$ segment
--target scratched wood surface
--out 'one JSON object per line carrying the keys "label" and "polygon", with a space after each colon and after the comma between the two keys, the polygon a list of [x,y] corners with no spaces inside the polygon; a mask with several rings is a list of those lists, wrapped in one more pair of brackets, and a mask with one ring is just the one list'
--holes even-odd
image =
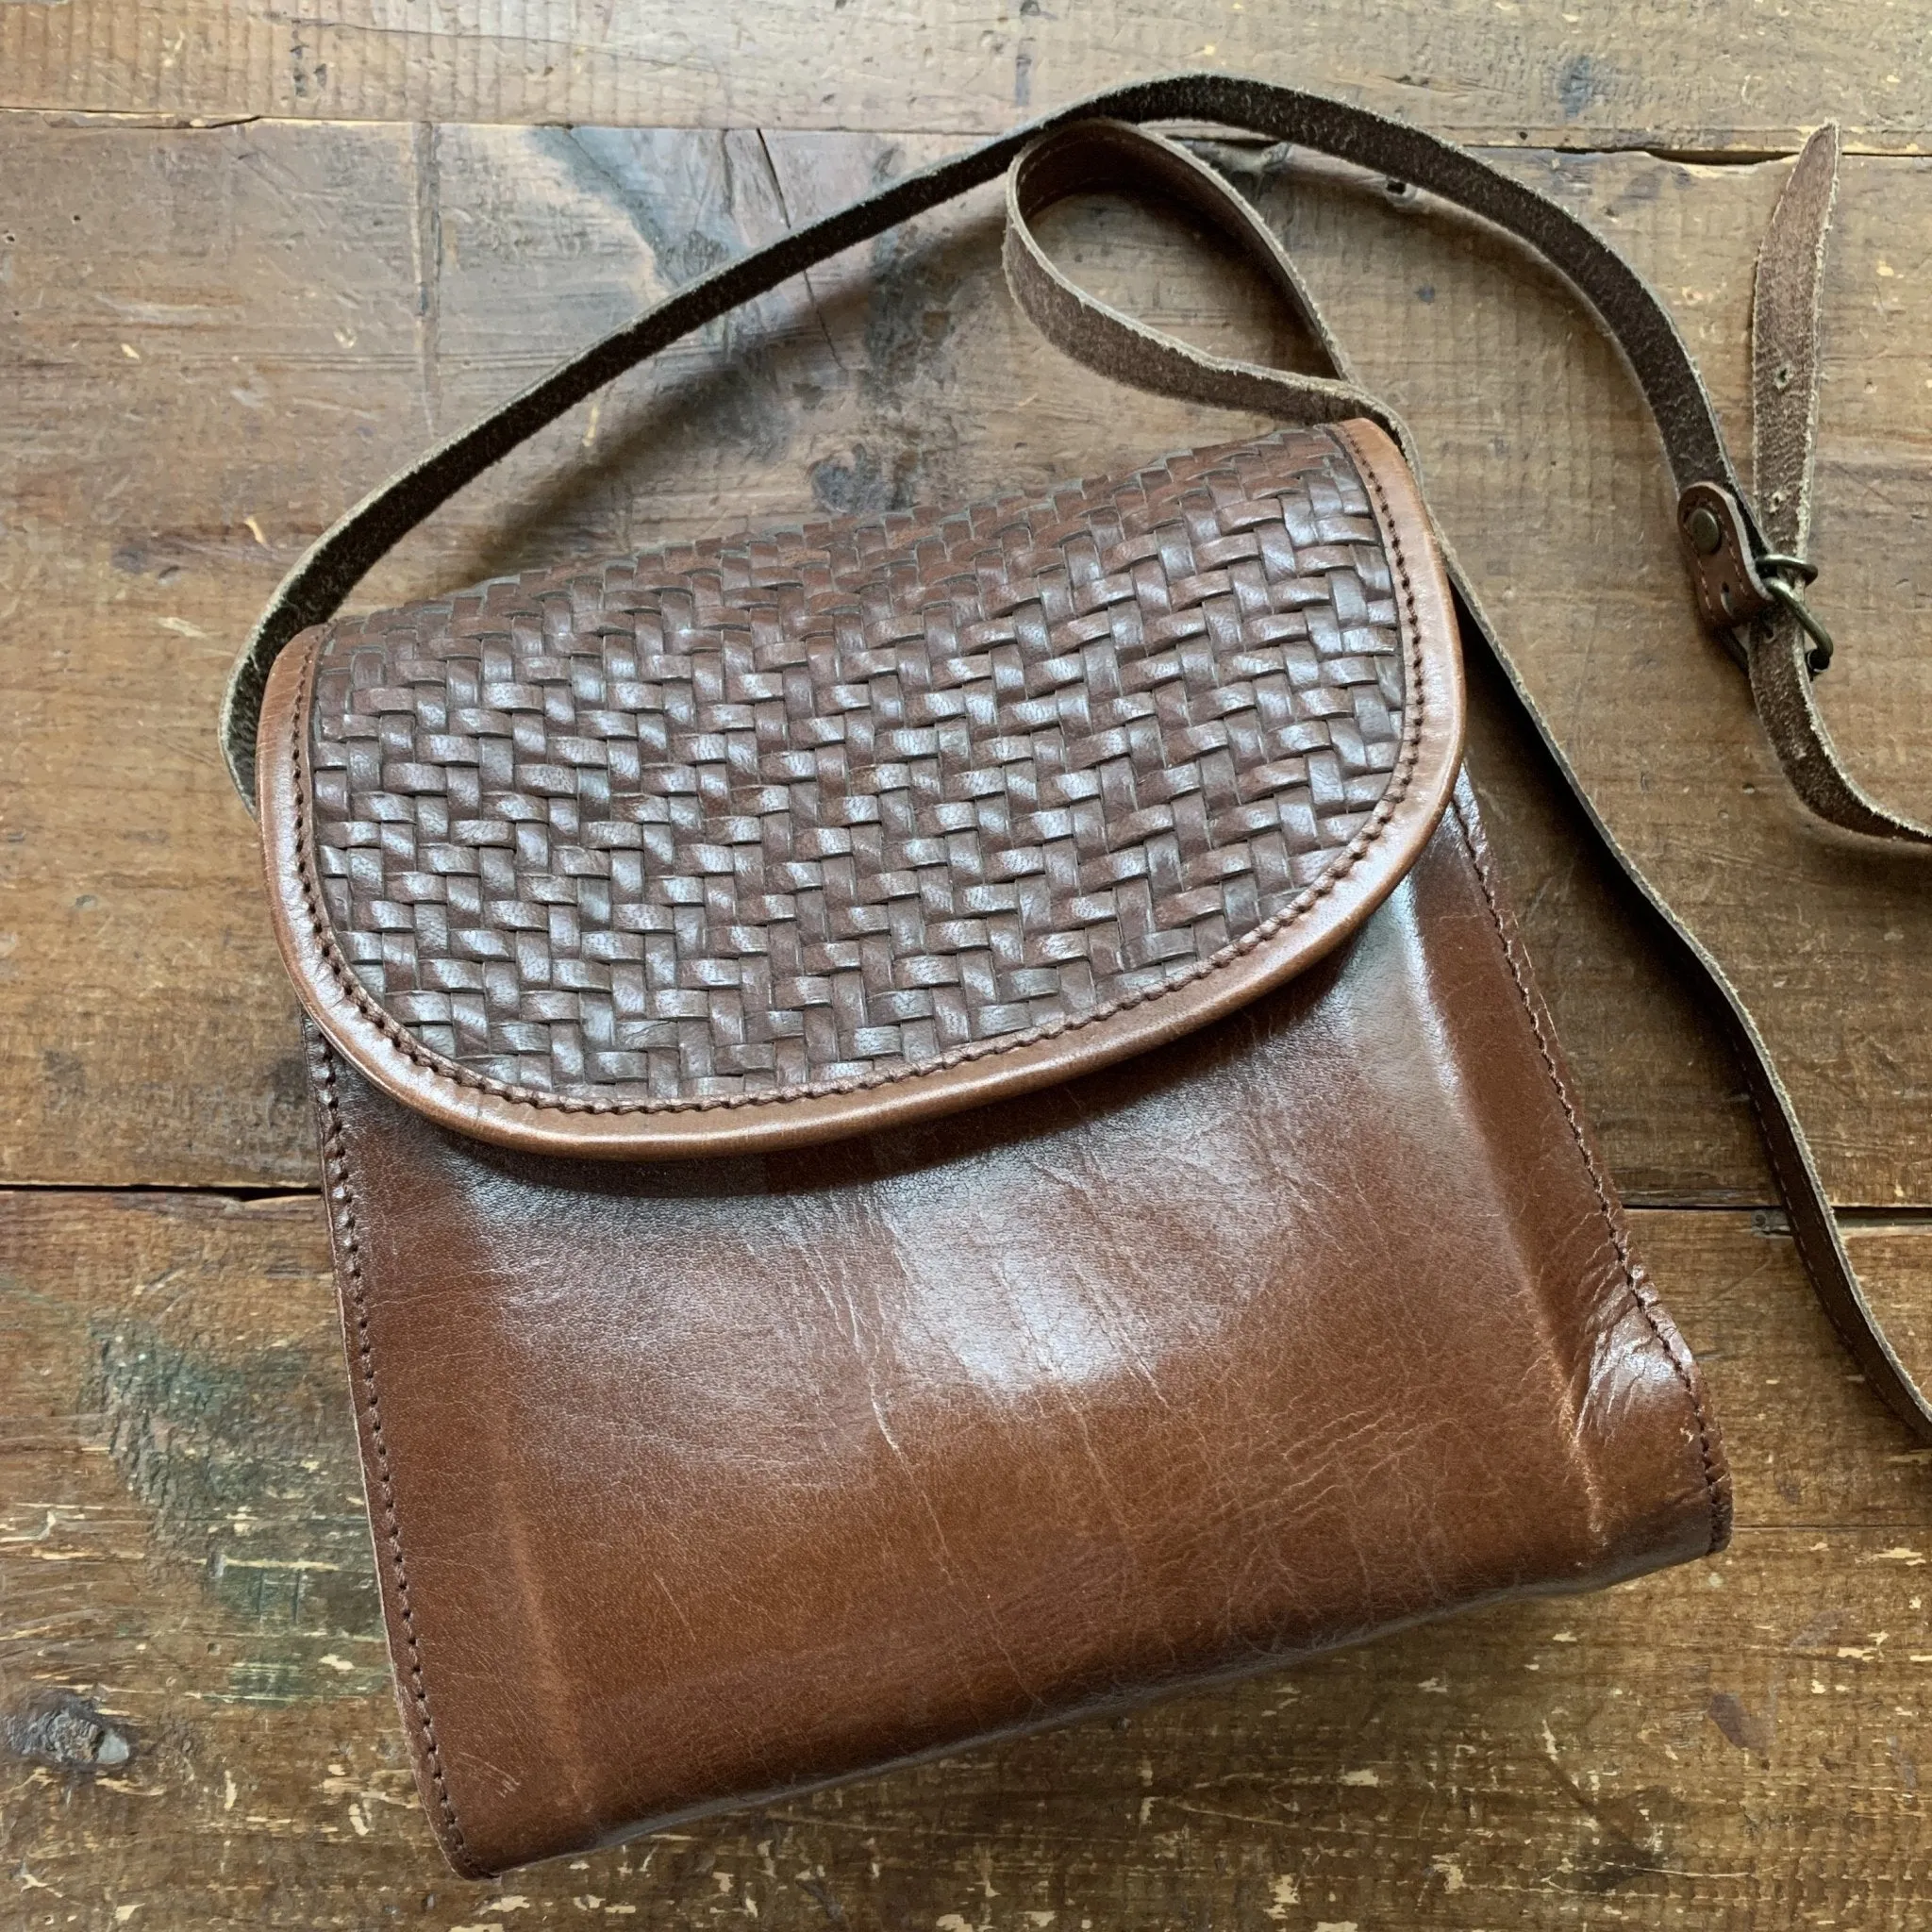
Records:
{"label": "scratched wood surface", "polygon": [[1114,0],[1103,8],[1017,0],[937,8],[895,0],[774,0],[713,8],[647,0],[344,0],[321,10],[259,0],[12,0],[0,9],[0,106],[224,119],[246,115],[366,120],[832,128],[980,134],[1111,83],[1188,68],[1250,73],[1345,94],[1468,141],[1755,152],[1776,149],[1829,115],[1881,151],[1923,152],[1927,31],[1917,5],[1770,6],[1759,0],[1600,0],[1570,7],[1522,0],[1400,0],[1365,10],[1357,0]]}
{"label": "scratched wood surface", "polygon": [[[514,1925],[596,1918],[908,1927],[1916,1925],[1932,1897],[1921,1799],[1932,1468],[1849,1376],[1789,1254],[1735,1082],[1696,1010],[1654,965],[1492,699],[1479,691],[1472,757],[1545,987],[1660,1281],[1708,1370],[1740,1476],[1739,1540],[1725,1559],[1588,1600],[1501,1608],[1302,1671],[475,1888],[447,1878],[416,1816],[388,1694],[289,1003],[258,910],[249,824],[225,786],[208,730],[225,660],[274,580],[314,534],[390,468],[668,288],[977,131],[1109,79],[1203,58],[1334,86],[1491,148],[1614,237],[1662,289],[1740,437],[1750,256],[1796,131],[1833,110],[1853,126],[1827,302],[1819,594],[1845,642],[1823,698],[1853,762],[1901,805],[1932,811],[1932,662],[1924,601],[1932,416],[1932,181],[1922,76],[1932,8],[1824,10],[1395,7],[1365,60],[1354,9],[1116,8],[1106,31],[1077,9],[774,6],[754,10],[351,5],[312,25],[262,6],[1,5],[0,177],[0,1924]],[[1806,1109],[1867,1277],[1916,1359],[1932,1360],[1932,905],[1924,869],[1878,864],[1807,832],[1788,805],[1728,664],[1700,638],[1670,541],[1668,492],[1627,378],[1555,283],[1497,241],[1318,164],[1235,147],[1221,157],[1288,236],[1362,366],[1417,425],[1436,506],[1611,819],[1748,989]],[[1064,365],[1008,311],[986,199],[836,264],[584,408],[413,540],[369,589],[403,598],[563,553],[1092,471],[1242,426],[1116,391]],[[1254,290],[1182,226],[1097,204],[1055,218],[1056,247],[1093,285],[1215,347],[1295,353]]]}

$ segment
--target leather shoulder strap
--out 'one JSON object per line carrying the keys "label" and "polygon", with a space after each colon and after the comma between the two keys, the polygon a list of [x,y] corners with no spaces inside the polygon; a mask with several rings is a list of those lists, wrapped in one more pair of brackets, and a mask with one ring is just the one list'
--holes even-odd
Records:
{"label": "leather shoulder strap", "polygon": [[1750,625],[1798,635],[1797,602],[1789,569],[1758,530],[1689,351],[1659,300],[1621,256],[1557,204],[1467,152],[1414,127],[1322,95],[1224,74],[1191,74],[1119,86],[908,176],[692,283],[584,351],[375,490],[317,541],[279,586],[235,666],[223,709],[222,741],[230,770],[244,798],[252,798],[256,729],[268,666],[296,634],[334,614],[368,570],[412,528],[510,450],[619,374],[826,258],[995,177],[1040,135],[1096,117],[1132,124],[1162,119],[1218,123],[1324,153],[1428,191],[1512,232],[1570,277],[1623,349],[1657,423],[1667,460],[1685,506],[1681,519],[1702,607],[1742,662],[1745,649],[1733,634]]}
{"label": "leather shoulder strap", "polygon": [[[1135,124],[1158,120],[1210,122],[1318,151],[1427,191],[1513,233],[1568,275],[1621,347],[1654,415],[1680,499],[1679,523],[1701,609],[1748,672],[1769,736],[1805,803],[1835,823],[1889,839],[1932,843],[1932,833],[1874,804],[1842,769],[1809,694],[1822,630],[1798,593],[1814,573],[1794,552],[1778,550],[1754,515],[1687,347],[1657,297],[1622,258],[1558,205],[1473,156],[1418,129],[1318,94],[1224,75],[1197,73],[1117,87],[920,172],[697,280],[589,348],[375,491],[316,542],[278,588],[232,671],[221,719],[224,752],[243,798],[253,797],[256,730],[268,668],[296,634],[333,616],[367,571],[410,530],[509,451],[618,375],[818,262],[991,179],[1026,154],[1009,185],[1008,274],[1027,311],[1072,352],[1132,383],[1308,421],[1362,413],[1385,425],[1414,458],[1413,445],[1399,419],[1350,381],[1346,361],[1280,244],[1237,193],[1178,146],[1135,133]],[[1053,267],[1033,240],[1026,217],[1078,185],[1132,186],[1135,178],[1191,202],[1251,254],[1327,350],[1332,375],[1308,377],[1207,357],[1089,299]],[[1742,998],[1609,834],[1452,558],[1448,558],[1467,629],[1490,651],[1539,743],[1649,915],[1667,958],[1714,999],[1739,1054],[1800,1252],[1824,1304],[1873,1385],[1919,1437],[1932,1442],[1932,1413],[1864,1298],[1790,1097]],[[1828,192],[1820,202],[1815,165],[1774,227],[1759,289],[1758,331],[1782,338],[1792,316],[1814,318]]]}

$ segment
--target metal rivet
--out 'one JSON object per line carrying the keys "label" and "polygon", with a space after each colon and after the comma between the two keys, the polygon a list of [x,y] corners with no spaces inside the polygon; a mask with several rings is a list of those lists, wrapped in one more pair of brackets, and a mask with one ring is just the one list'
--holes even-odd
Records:
{"label": "metal rivet", "polygon": [[1686,532],[1692,546],[1700,555],[1714,555],[1723,545],[1724,538],[1722,525],[1716,513],[1707,506],[1698,506],[1691,513],[1686,523]]}

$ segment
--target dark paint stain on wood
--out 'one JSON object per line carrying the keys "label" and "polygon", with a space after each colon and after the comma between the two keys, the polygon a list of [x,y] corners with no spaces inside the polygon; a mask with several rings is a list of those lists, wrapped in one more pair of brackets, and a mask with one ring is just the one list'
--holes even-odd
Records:
{"label": "dark paint stain on wood", "polygon": [[41,1062],[48,1110],[85,1106],[88,1096],[87,1066],[80,1056],[63,1048],[49,1046],[42,1050]]}
{"label": "dark paint stain on wood", "polygon": [[[684,287],[750,251],[752,241],[741,213],[742,201],[766,187],[738,180],[729,136],[719,134],[667,142],[662,131],[585,127],[560,131],[540,130],[532,137],[565,166],[573,182],[624,214],[646,246],[658,275],[674,289]],[[721,441],[765,462],[779,458],[791,441],[792,419],[776,378],[772,348],[761,337],[755,305],[706,325],[702,340],[729,360],[730,379],[705,391],[702,417],[680,425],[687,436]]]}
{"label": "dark paint stain on wood", "polygon": [[1574,121],[1593,107],[1607,99],[1611,92],[1611,75],[1609,69],[1589,53],[1580,53],[1568,59],[1559,71],[1557,85],[1557,97],[1566,120]]}
{"label": "dark paint stain on wood", "polygon": [[43,1690],[31,1696],[14,1708],[0,1714],[0,1744],[15,1759],[85,1776],[123,1770],[134,1757],[134,1742],[125,1725],[102,1714],[94,1705],[67,1690]]}
{"label": "dark paint stain on wood", "polygon": [[1718,1691],[1710,1697],[1706,1713],[1726,1740],[1739,1749],[1761,1757],[1768,1756],[1774,1737],[1774,1722],[1770,1716],[1760,1717],[1751,1712],[1734,1693]]}
{"label": "dark paint stain on wood", "polygon": [[232,1611],[258,1629],[375,1635],[379,1618],[340,1361],[294,1345],[257,1349],[227,1359],[198,1341],[183,1345],[143,1321],[96,1326],[92,1336],[93,1382],[86,1405],[99,1414],[110,1456],[133,1494],[155,1512],[158,1541],[199,1565],[207,1587]]}
{"label": "dark paint stain on wood", "polygon": [[1590,1839],[1574,1861],[1570,1882],[1574,1888],[1598,1896],[1635,1888],[1653,1889],[1665,1871],[1663,1853],[1664,1824],[1684,1812],[1683,1803],[1663,1788],[1646,1787],[1622,1798],[1599,1796],[1567,1773],[1552,1755],[1545,1762],[1551,1777],[1585,1816]]}
{"label": "dark paint stain on wood", "polygon": [[968,275],[976,279],[975,296],[985,300],[992,250],[988,246],[978,260],[984,238],[971,235],[937,247],[899,228],[881,236],[874,244],[874,275],[864,335],[865,367],[860,385],[874,398],[903,400],[908,388],[939,379],[935,358],[954,331]]}
{"label": "dark paint stain on wood", "polygon": [[905,450],[885,454],[865,443],[858,443],[847,456],[829,456],[811,465],[808,474],[813,498],[822,509],[835,515],[879,513],[908,508],[917,499],[918,461],[916,452]]}
{"label": "dark paint stain on wood", "polygon": [[310,1101],[310,1084],[307,1067],[301,1054],[290,1053],[274,1061],[268,1071],[267,1081],[272,1108],[307,1109]]}

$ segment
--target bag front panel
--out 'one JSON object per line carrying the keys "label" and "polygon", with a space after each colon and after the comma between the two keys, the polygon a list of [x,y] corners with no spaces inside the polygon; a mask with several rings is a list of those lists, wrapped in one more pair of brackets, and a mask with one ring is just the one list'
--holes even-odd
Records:
{"label": "bag front panel", "polygon": [[526,1157],[458,1137],[400,1107],[318,1044],[335,1233],[391,1644],[430,1815],[458,1865],[486,1871],[1187,1682],[1254,1669],[1504,1592],[1589,1587],[1711,1549],[1726,1532],[1724,1474],[1688,1359],[1629,1252],[1491,883],[1466,790],[1413,873],[1344,951],[1226,1021],[1111,1070],[902,1132],[744,1158],[626,1165]]}

